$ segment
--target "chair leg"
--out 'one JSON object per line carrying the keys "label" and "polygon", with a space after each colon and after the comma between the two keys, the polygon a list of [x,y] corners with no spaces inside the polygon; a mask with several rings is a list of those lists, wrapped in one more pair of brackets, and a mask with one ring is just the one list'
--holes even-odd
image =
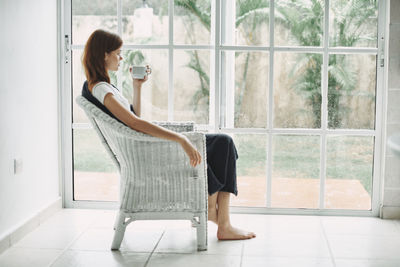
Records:
{"label": "chair leg", "polygon": [[197,226],[197,237],[198,251],[203,251],[207,250],[207,224],[206,213],[204,212],[199,215],[199,223]]}
{"label": "chair leg", "polygon": [[125,220],[125,215],[123,212],[119,212],[117,216],[116,221],[114,227],[115,233],[114,231],[114,236],[111,248],[113,250],[119,250],[122,240],[123,239],[126,227]]}

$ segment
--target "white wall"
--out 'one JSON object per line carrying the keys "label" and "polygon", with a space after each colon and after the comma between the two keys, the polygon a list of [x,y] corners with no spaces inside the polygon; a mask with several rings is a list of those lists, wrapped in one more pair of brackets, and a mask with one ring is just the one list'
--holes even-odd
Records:
{"label": "white wall", "polygon": [[[387,132],[388,137],[396,132],[400,132],[400,0],[390,0],[390,14],[389,37],[389,64],[388,81]],[[394,156],[391,150],[387,146],[385,160],[384,196],[383,201],[384,210],[389,211],[382,217],[391,218],[400,218],[400,158]]]}
{"label": "white wall", "polygon": [[[57,0],[0,0],[0,239],[15,227],[29,218],[58,198],[59,194],[58,134],[57,109]],[[23,163],[22,171],[15,176],[13,172],[13,158],[21,159]]]}

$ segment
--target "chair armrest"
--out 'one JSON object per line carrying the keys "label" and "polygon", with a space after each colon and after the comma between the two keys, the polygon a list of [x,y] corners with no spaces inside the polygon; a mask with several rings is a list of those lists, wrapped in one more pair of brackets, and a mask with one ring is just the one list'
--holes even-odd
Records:
{"label": "chair armrest", "polygon": [[177,132],[189,132],[194,131],[194,122],[175,122],[157,121],[152,121],[152,123],[170,130]]}
{"label": "chair armrest", "polygon": [[[137,164],[144,172],[144,169],[148,177],[150,173],[165,172],[169,170],[176,173],[179,172],[187,172],[188,170],[192,173],[196,173],[197,177],[201,176],[205,177],[206,171],[206,155],[205,134],[196,132],[186,132],[181,134],[186,136],[199,152],[202,158],[201,164],[193,168],[190,164],[189,158],[180,144],[176,142],[155,137],[141,138],[131,138],[123,137],[117,142],[124,145],[121,147],[129,148],[126,152],[130,153],[129,160],[135,160]],[[123,165],[127,166],[131,163],[126,161]]]}

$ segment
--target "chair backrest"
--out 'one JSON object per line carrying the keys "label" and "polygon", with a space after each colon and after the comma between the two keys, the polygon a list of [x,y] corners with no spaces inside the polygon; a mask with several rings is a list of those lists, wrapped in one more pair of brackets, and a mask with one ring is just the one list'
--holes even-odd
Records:
{"label": "chair backrest", "polygon": [[84,110],[91,123],[93,127],[100,139],[107,152],[118,169],[119,172],[121,167],[116,154],[110,146],[109,141],[107,141],[111,139],[105,137],[104,130],[105,129],[101,130],[99,122],[104,122],[100,124],[106,123],[111,125],[116,124],[121,124],[119,127],[124,126],[113,118],[111,117],[81,95],[79,95],[76,99],[77,104]]}
{"label": "chair backrest", "polygon": [[[110,116],[104,112],[84,97],[80,95],[76,99],[77,104],[84,110],[106,150],[117,167],[120,172],[121,170],[121,164],[123,160],[128,160],[129,156],[125,156],[128,151],[124,149],[120,149],[124,147],[123,143],[127,141],[132,142],[133,140],[160,142],[166,142],[167,140],[154,137],[134,130]],[[193,123],[190,123],[182,128],[184,129],[193,129]],[[174,125],[172,122],[170,129],[174,130]]]}

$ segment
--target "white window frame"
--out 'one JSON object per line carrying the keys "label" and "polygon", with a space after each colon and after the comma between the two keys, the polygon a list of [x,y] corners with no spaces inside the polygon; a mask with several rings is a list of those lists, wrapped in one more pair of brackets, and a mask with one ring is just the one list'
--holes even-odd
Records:
{"label": "white window frame", "polygon": [[[324,34],[323,47],[274,47],[274,0],[270,0],[270,45],[253,47],[243,46],[232,46],[222,45],[220,31],[222,22],[221,16],[235,18],[231,11],[234,10],[235,1],[227,0],[211,0],[212,6],[212,13],[211,40],[210,45],[173,45],[173,0],[169,0],[169,43],[165,45],[124,45],[122,49],[163,49],[168,50],[169,56],[168,111],[168,120],[173,120],[174,109],[173,104],[174,97],[173,86],[173,56],[175,50],[210,50],[210,94],[209,125],[200,125],[200,129],[207,130],[211,132],[236,133],[262,133],[268,135],[267,158],[267,200],[266,207],[232,207],[232,212],[243,213],[278,214],[331,215],[378,216],[381,202],[381,192],[383,177],[383,139],[385,124],[384,118],[386,107],[384,97],[386,91],[385,80],[385,66],[380,64],[385,60],[387,41],[385,37],[387,27],[387,0],[379,0],[378,33],[378,48],[331,48],[327,46],[329,39],[329,34]],[[224,90],[233,86],[234,70],[233,59],[228,56],[224,59],[224,51],[260,51],[269,53],[269,77],[273,77],[274,51],[285,52],[305,52],[318,53],[323,56],[322,79],[321,129],[286,129],[273,127],[273,79],[269,78],[269,95],[267,128],[234,128],[233,122],[234,106],[234,96],[232,90]],[[328,57],[329,53],[342,54],[371,54],[377,56],[377,66],[375,130],[368,130],[327,129],[327,102],[328,88],[327,79]],[[272,154],[272,138],[274,134],[320,135],[320,196],[318,209],[286,208],[271,208]],[[324,209],[326,170],[326,148],[327,136],[333,135],[371,136],[375,137],[372,194],[372,210],[361,210]],[[71,72],[72,66],[71,50],[83,50],[83,45],[71,45],[71,27],[72,23],[71,4],[72,0],[61,0],[60,11],[60,44],[61,48],[60,65],[60,106],[61,160],[63,184],[63,205],[67,208],[86,208],[115,209],[119,206],[117,202],[101,201],[73,201],[73,170],[72,129],[91,128],[90,124],[80,123],[72,123],[72,89]],[[329,0],[325,0],[325,17],[324,32],[329,33]],[[121,34],[122,17],[121,0],[117,0],[118,33]]]}

